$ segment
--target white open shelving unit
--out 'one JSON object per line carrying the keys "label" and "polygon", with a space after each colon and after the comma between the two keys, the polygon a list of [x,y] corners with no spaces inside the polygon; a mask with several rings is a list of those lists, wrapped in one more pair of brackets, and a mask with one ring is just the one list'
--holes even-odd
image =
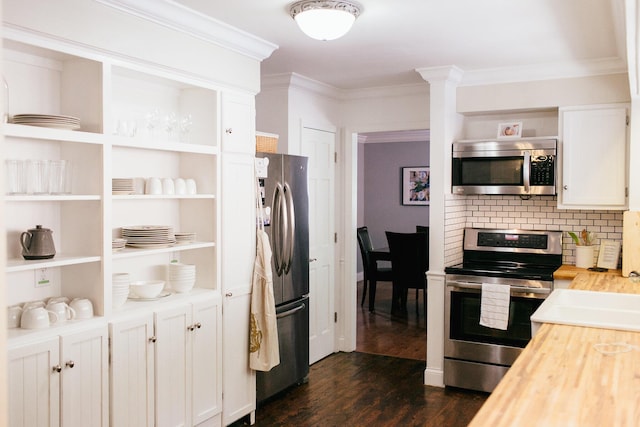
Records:
{"label": "white open shelving unit", "polygon": [[[165,266],[174,260],[197,265],[196,288],[219,293],[219,257],[217,253],[219,222],[218,194],[219,190],[220,89],[179,73],[100,57],[94,51],[78,52],[76,47],[52,46],[51,42],[8,37],[4,41],[3,75],[8,83],[9,114],[61,114],[80,118],[81,129],[77,131],[12,124],[4,124],[6,159],[70,160],[73,166],[71,195],[7,195],[5,199],[7,232],[7,301],[9,305],[61,295],[71,297],[89,297],[93,303],[95,314],[110,319],[118,316],[120,310],[111,308],[111,277],[113,273],[128,272],[133,280],[165,279]],[[162,248],[142,249],[127,248],[119,252],[112,252],[111,239],[120,236],[122,226],[169,225],[177,232],[196,232],[197,242]],[[144,178],[148,177],[195,179],[198,192],[194,195],[111,195],[111,178]],[[50,260],[26,261],[21,256],[20,234],[38,224],[52,229],[57,254]],[[44,276],[50,281],[47,286],[37,287],[38,278]],[[9,333],[9,338],[29,332],[15,330]]]}

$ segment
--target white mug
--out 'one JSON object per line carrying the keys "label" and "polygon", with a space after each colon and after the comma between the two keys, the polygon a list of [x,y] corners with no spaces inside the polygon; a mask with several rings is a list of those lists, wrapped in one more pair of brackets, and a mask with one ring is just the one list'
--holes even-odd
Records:
{"label": "white mug", "polygon": [[169,178],[164,178],[162,182],[162,186],[163,194],[167,195],[171,195],[175,194],[175,190],[174,183],[173,179]]}
{"label": "white mug", "polygon": [[62,301],[55,301],[47,303],[46,310],[56,313],[57,318],[55,323],[62,323],[75,318],[76,314],[75,310],[66,303]]}
{"label": "white mug", "polygon": [[149,178],[146,180],[145,189],[145,194],[152,195],[157,195],[162,194],[163,189],[162,188],[162,181],[158,178]]}
{"label": "white mug", "polygon": [[49,311],[42,307],[30,307],[23,310],[20,323],[22,328],[27,329],[37,329],[49,327],[50,323],[54,323],[58,321],[58,317],[55,312]]}
{"label": "white mug", "polygon": [[74,309],[77,319],[87,319],[93,317],[93,307],[92,303],[89,299],[85,298],[75,298],[70,302],[70,307]]}
{"label": "white mug", "polygon": [[179,195],[183,195],[187,194],[187,188],[185,180],[182,178],[177,178],[174,180],[175,194]]}
{"label": "white mug", "polygon": [[27,302],[23,304],[23,310],[25,310],[31,308],[36,308],[40,307],[44,309],[45,305],[44,301],[40,300],[37,300],[33,301]]}
{"label": "white mug", "polygon": [[186,179],[185,184],[186,182],[186,193],[190,195],[194,195],[197,194],[197,190],[196,181],[193,179]]}
{"label": "white mug", "polygon": [[16,328],[20,326],[21,317],[23,308],[19,305],[15,305],[7,308],[7,316],[8,314],[7,326],[10,328]]}
{"label": "white mug", "polygon": [[55,303],[56,302],[63,302],[67,304],[69,304],[70,300],[70,298],[65,296],[59,296],[55,297],[52,297],[48,299],[47,304]]}

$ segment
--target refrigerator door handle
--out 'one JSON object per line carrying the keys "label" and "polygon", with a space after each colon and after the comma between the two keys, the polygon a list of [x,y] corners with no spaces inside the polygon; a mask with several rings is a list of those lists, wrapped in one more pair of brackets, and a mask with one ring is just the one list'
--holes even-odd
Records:
{"label": "refrigerator door handle", "polygon": [[303,310],[307,307],[304,303],[294,308],[281,313],[276,314],[276,318],[280,318],[287,317],[294,314],[299,311]]}
{"label": "refrigerator door handle", "polygon": [[273,254],[275,267],[277,276],[281,276],[285,267],[285,252],[284,252],[287,239],[288,224],[286,208],[285,204],[286,202],[283,196],[284,190],[281,184],[279,182],[276,186],[274,193],[273,206],[274,206],[273,217],[274,230],[273,235]]}
{"label": "refrigerator door handle", "polygon": [[288,274],[292,266],[293,260],[295,237],[296,232],[295,215],[295,211],[291,189],[288,183],[285,183],[284,188],[284,193],[286,202],[285,205],[287,209],[288,224],[287,237],[284,256],[284,270],[285,274]]}

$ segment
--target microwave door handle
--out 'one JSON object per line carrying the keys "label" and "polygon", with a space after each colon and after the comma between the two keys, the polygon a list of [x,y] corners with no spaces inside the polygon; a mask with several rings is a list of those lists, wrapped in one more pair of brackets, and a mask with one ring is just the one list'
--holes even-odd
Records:
{"label": "microwave door handle", "polygon": [[524,189],[526,193],[530,193],[530,184],[531,162],[531,154],[529,151],[525,151],[524,154],[523,173]]}

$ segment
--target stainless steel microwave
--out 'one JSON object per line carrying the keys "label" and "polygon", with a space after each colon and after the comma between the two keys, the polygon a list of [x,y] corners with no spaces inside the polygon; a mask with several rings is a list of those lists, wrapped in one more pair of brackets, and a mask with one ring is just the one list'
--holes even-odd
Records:
{"label": "stainless steel microwave", "polygon": [[452,194],[535,195],[555,195],[557,178],[557,140],[549,138],[534,138],[502,141],[462,141],[454,143],[452,149]]}

